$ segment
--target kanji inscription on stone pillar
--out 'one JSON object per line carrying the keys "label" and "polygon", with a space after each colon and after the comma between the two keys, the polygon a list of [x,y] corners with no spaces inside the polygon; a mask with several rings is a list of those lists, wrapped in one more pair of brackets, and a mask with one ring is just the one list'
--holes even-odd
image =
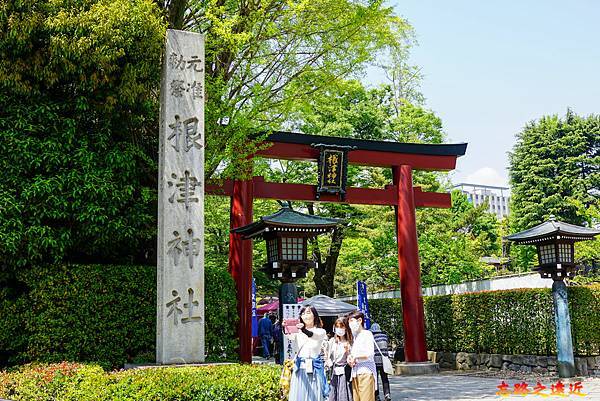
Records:
{"label": "kanji inscription on stone pillar", "polygon": [[204,65],[204,35],[176,30],[167,30],[161,86],[159,155],[157,289],[157,325],[156,358],[158,364],[202,363],[205,357],[204,266]]}

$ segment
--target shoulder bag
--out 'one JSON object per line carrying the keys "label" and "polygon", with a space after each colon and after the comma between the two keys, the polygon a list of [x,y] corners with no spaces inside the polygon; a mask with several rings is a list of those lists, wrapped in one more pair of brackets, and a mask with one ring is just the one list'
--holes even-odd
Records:
{"label": "shoulder bag", "polygon": [[385,373],[389,375],[393,375],[394,373],[394,369],[392,364],[388,356],[383,354],[380,349],[376,341],[374,339],[374,343],[377,349],[381,355],[382,357],[383,369]]}

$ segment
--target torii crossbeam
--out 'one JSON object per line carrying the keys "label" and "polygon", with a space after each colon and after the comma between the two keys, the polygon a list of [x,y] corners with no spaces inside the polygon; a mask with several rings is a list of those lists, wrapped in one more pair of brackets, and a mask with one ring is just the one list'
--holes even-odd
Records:
{"label": "torii crossbeam", "polygon": [[[318,161],[319,149],[310,145],[319,144],[352,147],[348,154],[348,163],[366,166],[387,167],[392,169],[393,183],[383,189],[365,188],[347,188],[344,200],[336,195],[322,194],[317,198],[317,185],[264,182],[263,176],[245,180],[228,180],[220,185],[206,185],[205,194],[231,196],[230,225],[231,229],[251,224],[253,217],[253,202],[254,198],[394,206],[396,211],[399,272],[403,314],[404,341],[406,362],[427,362],[423,305],[421,292],[420,271],[415,215],[415,207],[451,208],[450,194],[423,192],[420,187],[413,187],[412,170],[430,170],[447,171],[455,169],[457,157],[465,155],[467,144],[415,144],[381,141],[362,140],[282,132],[277,132],[269,136],[265,142],[272,143],[252,156],[276,159]],[[229,270],[235,281],[238,294],[240,361],[250,363],[252,359],[251,344],[252,245],[250,240],[242,240],[241,235],[230,233]]]}

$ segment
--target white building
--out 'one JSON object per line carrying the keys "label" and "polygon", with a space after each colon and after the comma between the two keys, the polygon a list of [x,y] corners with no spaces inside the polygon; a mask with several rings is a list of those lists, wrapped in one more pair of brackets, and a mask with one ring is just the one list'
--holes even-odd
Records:
{"label": "white building", "polygon": [[467,195],[468,199],[477,207],[487,201],[489,212],[495,214],[500,219],[508,215],[509,211],[510,189],[507,187],[501,187],[463,183],[461,183],[454,186],[453,189],[458,189],[462,192]]}

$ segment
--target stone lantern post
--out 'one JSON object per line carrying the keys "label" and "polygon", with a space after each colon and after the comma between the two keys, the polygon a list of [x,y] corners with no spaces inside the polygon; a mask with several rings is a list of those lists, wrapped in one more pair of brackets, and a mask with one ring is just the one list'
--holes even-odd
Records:
{"label": "stone lantern post", "polygon": [[551,215],[549,220],[539,225],[524,231],[505,237],[505,238],[520,245],[536,245],[539,265],[533,270],[539,272],[542,278],[550,278],[554,280],[552,288],[556,330],[558,370],[559,376],[563,378],[573,377],[575,373],[571,328],[566,285],[563,280],[574,276],[576,267],[574,260],[574,243],[578,241],[592,240],[600,231],[558,221]]}

